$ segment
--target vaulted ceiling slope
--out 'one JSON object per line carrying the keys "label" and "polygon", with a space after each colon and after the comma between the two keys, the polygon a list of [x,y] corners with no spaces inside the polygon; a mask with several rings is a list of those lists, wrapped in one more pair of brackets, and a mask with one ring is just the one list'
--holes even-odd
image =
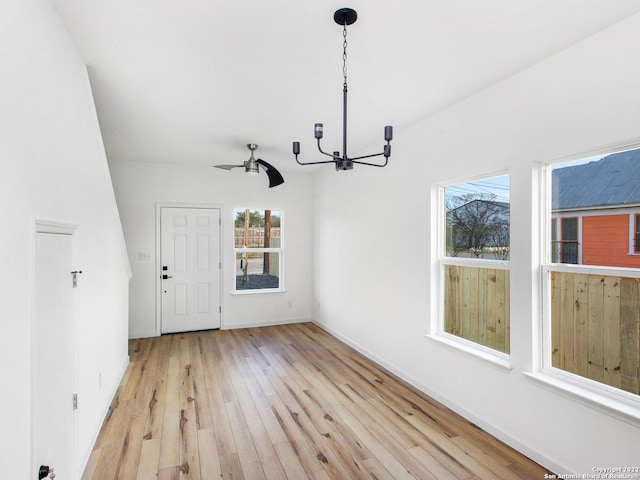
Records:
{"label": "vaulted ceiling slope", "polygon": [[207,165],[245,161],[247,143],[258,143],[262,156],[282,171],[300,171],[291,154],[291,141],[300,140],[308,161],[316,157],[313,124],[321,121],[325,126],[323,145],[327,151],[341,150],[342,106],[342,29],[333,22],[333,11],[346,6],[358,11],[358,21],[348,28],[349,154],[379,143],[383,147],[383,125],[393,125],[397,132],[640,11],[640,0],[393,0],[314,1],[306,0],[189,0],[52,0],[89,70],[107,154],[110,159]]}

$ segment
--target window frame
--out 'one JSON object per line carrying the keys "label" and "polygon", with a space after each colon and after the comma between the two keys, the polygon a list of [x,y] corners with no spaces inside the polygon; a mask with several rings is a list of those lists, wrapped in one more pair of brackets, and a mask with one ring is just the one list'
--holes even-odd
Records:
{"label": "window frame", "polygon": [[510,260],[504,260],[481,258],[450,257],[446,255],[447,219],[445,193],[446,188],[461,184],[503,176],[511,176],[509,171],[502,171],[489,173],[468,178],[439,184],[432,186],[431,193],[432,204],[437,208],[432,209],[432,230],[437,232],[436,241],[432,243],[431,255],[433,277],[436,283],[435,288],[431,288],[431,321],[426,336],[432,340],[492,365],[508,370],[512,370],[511,355],[450,333],[445,330],[445,277],[444,279],[446,265],[467,266],[478,268],[493,268],[511,271]]}
{"label": "window frame", "polygon": [[[234,207],[232,210],[232,224],[233,266],[232,270],[233,278],[233,286],[232,295],[242,295],[259,294],[278,293],[285,292],[284,281],[284,213],[282,209],[278,208],[256,208]],[[276,211],[280,213],[280,247],[262,247],[235,247],[235,221],[236,211],[251,211],[258,211],[262,212],[271,211]],[[278,253],[279,261],[278,260],[279,271],[277,288],[265,288],[237,289],[237,285],[236,280],[237,276],[236,265],[238,254],[249,253]]]}
{"label": "window frame", "polygon": [[630,227],[631,232],[630,239],[630,244],[629,255],[640,255],[640,236],[640,213],[636,212],[630,212]]}
{"label": "window frame", "polygon": [[[598,266],[552,262],[552,171],[554,167],[561,164],[640,148],[640,144],[615,148],[608,148],[595,152],[547,162],[540,164],[540,213],[537,224],[540,235],[540,294],[541,312],[539,323],[539,351],[531,372],[523,372],[525,376],[545,387],[634,425],[640,425],[640,396],[595,380],[590,379],[559,368],[552,365],[552,326],[551,311],[553,307],[551,303],[551,271],[600,275],[613,275],[640,279],[640,269],[620,267]],[[562,228],[558,223],[556,233]]]}

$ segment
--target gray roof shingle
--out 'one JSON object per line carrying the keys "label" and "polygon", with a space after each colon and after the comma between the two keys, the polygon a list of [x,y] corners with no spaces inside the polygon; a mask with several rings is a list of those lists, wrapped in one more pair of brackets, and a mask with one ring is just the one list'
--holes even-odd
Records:
{"label": "gray roof shingle", "polygon": [[640,204],[640,149],[608,155],[597,161],[569,167],[554,169],[552,173],[552,210],[587,208],[636,204]]}

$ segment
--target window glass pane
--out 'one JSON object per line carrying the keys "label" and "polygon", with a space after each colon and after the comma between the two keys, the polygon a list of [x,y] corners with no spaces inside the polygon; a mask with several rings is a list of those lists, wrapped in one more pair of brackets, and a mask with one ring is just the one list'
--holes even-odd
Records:
{"label": "window glass pane", "polygon": [[577,222],[577,218],[562,218],[562,239],[566,241],[571,240],[577,240],[578,236]]}
{"label": "window glass pane", "polygon": [[492,268],[480,268],[456,265],[445,265],[444,280],[444,288],[445,294],[444,331],[479,344],[509,354],[510,346],[510,271]]}
{"label": "window glass pane", "polygon": [[262,252],[248,250],[250,251],[240,252],[236,253],[236,290],[259,289],[271,289],[280,287],[280,252]]}
{"label": "window glass pane", "polygon": [[486,258],[508,260],[510,252],[510,229],[509,176],[504,175],[451,186],[445,188],[446,219],[445,231],[446,235],[446,256],[453,257]]}
{"label": "window glass pane", "polygon": [[638,307],[640,303],[640,283],[636,278],[551,271],[551,284],[552,366],[636,394],[640,394],[640,367]]}
{"label": "window glass pane", "polygon": [[[445,203],[444,219],[445,251],[441,260],[443,271],[443,297],[442,328],[444,332],[504,353],[510,353],[510,274],[507,261],[510,257],[510,176],[504,175],[449,186],[444,189]],[[489,266],[488,260],[499,260],[498,268]],[[459,257],[455,261],[451,257]]]}
{"label": "window glass pane", "polygon": [[280,248],[280,230],[281,212],[276,210],[260,210],[236,209],[234,212],[234,219],[235,229],[234,244],[235,248]]}
{"label": "window glass pane", "polygon": [[234,248],[243,248],[245,244],[245,236],[246,226],[245,222],[246,214],[246,210],[242,209],[235,209],[234,212]]}
{"label": "window glass pane", "polygon": [[[637,213],[640,208],[640,150],[635,149],[552,166],[550,219],[560,221],[560,238],[551,240],[550,261],[554,261],[554,249],[560,250],[560,262],[580,265],[567,272],[561,272],[559,268],[549,265],[550,284],[549,301],[551,341],[545,348],[551,359],[551,366],[629,392],[640,394],[640,282],[636,274],[640,268],[640,256],[636,254],[640,237]],[[628,274],[614,275],[600,267],[623,267]]]}
{"label": "window glass pane", "polygon": [[634,244],[639,220],[635,217],[640,207],[640,149],[636,149],[557,165],[552,167],[551,192],[551,219],[560,219],[560,238],[552,240],[551,257],[554,250],[561,250],[560,262],[565,263],[619,267],[640,268],[640,257],[628,254],[637,248]]}

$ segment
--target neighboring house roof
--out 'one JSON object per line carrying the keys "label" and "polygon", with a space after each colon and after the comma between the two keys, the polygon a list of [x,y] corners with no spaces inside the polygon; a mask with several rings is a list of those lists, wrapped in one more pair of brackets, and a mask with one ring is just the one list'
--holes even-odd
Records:
{"label": "neighboring house roof", "polygon": [[584,209],[608,206],[616,206],[640,204],[640,150],[632,150],[606,156],[600,160],[570,167],[555,169],[552,173],[552,210],[579,209]]}

